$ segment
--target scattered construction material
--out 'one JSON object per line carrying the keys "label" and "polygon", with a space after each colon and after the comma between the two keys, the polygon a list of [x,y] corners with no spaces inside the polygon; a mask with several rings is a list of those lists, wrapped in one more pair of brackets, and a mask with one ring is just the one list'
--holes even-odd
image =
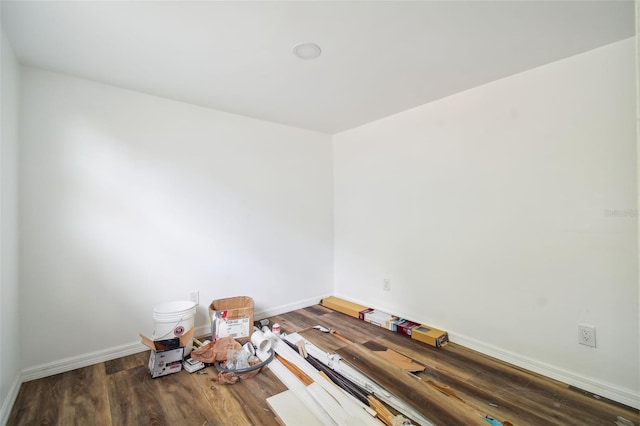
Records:
{"label": "scattered construction material", "polygon": [[276,395],[270,397],[266,400],[271,409],[276,415],[279,422],[283,425],[294,425],[317,426],[322,426],[323,424],[303,402],[298,398],[294,392],[289,389]]}
{"label": "scattered construction material", "polygon": [[351,316],[355,318],[359,318],[360,312],[370,308],[332,296],[326,298],[322,299],[321,304],[326,307],[345,314]]}
{"label": "scattered construction material", "polygon": [[373,354],[365,347],[357,343],[353,343],[335,351],[350,364],[361,371],[368,371],[372,379],[396,395],[403,395],[407,403],[424,416],[440,426],[477,425],[486,425],[481,416],[471,410],[464,404],[443,394],[431,386],[425,385],[402,370],[386,362]]}
{"label": "scattered construction material", "polygon": [[[194,320],[196,312],[196,306],[194,302],[190,301],[174,301],[155,306],[153,312],[153,316],[155,323],[152,336],[155,341],[179,338],[190,330],[194,328]],[[184,356],[188,356],[192,349],[192,339],[184,343]]]}
{"label": "scattered construction material", "polygon": [[400,319],[402,320],[399,320],[396,326],[396,330],[395,330],[398,334],[402,334],[411,337],[412,333],[412,330],[420,326],[421,324],[411,321],[404,319]]}
{"label": "scattered construction material", "polygon": [[631,421],[621,416],[617,416],[616,421],[613,423],[616,424],[618,426],[635,426],[634,422]]}
{"label": "scattered construction material", "polygon": [[[269,368],[291,390],[298,389],[311,396],[312,404],[306,396],[308,408],[316,414],[319,420],[326,424],[324,420],[330,419],[334,424],[367,425],[379,425],[374,418],[375,412],[367,406],[331,383],[301,357],[297,352],[282,341],[279,337],[275,336],[273,343],[273,347],[279,358],[273,361]],[[309,377],[304,383],[298,379],[298,371]],[[288,368],[280,360],[286,360]],[[296,396],[303,398],[300,393],[296,392]],[[308,380],[313,381],[307,386]],[[257,353],[262,358],[264,354]],[[291,365],[296,367],[290,369]],[[317,413],[319,407],[321,411]]]}
{"label": "scattered construction material", "polygon": [[[273,360],[274,352],[270,350],[270,354],[266,359],[261,360],[255,355],[249,355],[244,349],[235,351],[229,351],[225,365],[218,361],[214,363],[215,367],[219,372],[216,379],[218,384],[234,384],[241,380],[250,379],[256,375],[268,364]],[[244,362],[238,362],[241,357]]]}
{"label": "scattered construction material", "polygon": [[320,325],[317,325],[313,327],[313,328],[318,330],[324,333],[328,333],[332,335],[346,343],[352,343],[352,342],[341,335],[337,330],[324,327]]}
{"label": "scattered construction material", "polygon": [[449,337],[447,332],[433,327],[408,320],[382,311],[330,296],[321,300],[321,304],[326,307],[381,327],[403,335],[409,336],[414,339],[438,348],[445,346],[449,341]]}
{"label": "scattered construction material", "polygon": [[422,326],[413,329],[411,334],[411,338],[428,344],[435,347],[440,347],[444,346],[449,343],[448,333],[438,329],[432,328],[424,325],[420,325]]}
{"label": "scattered construction material", "polygon": [[431,421],[400,398],[346,363],[342,359],[338,354],[330,354],[322,350],[307,340],[302,338],[298,333],[286,335],[285,339],[293,344],[297,344],[301,339],[304,341],[307,353],[334,371],[339,373],[347,379],[365,390],[373,394],[379,399],[388,405],[421,425],[425,426],[434,425]]}
{"label": "scattered construction material", "polygon": [[359,319],[364,321],[395,332],[399,319],[398,317],[376,309],[369,308],[359,313]]}
{"label": "scattered construction material", "polygon": [[221,338],[214,342],[211,342],[198,348],[191,353],[191,358],[204,363],[213,363],[217,361],[226,361],[228,350],[241,350],[242,346],[234,338],[227,336],[228,337]]}
{"label": "scattered construction material", "polygon": [[251,341],[255,346],[257,351],[266,352],[271,348],[271,342],[264,334],[260,329],[254,328],[253,335],[252,333]]}
{"label": "scattered construction material", "polygon": [[369,396],[368,398],[370,405],[376,412],[378,417],[385,425],[390,426],[408,426],[412,424],[410,420],[400,415],[394,415],[379,401],[373,396]]}
{"label": "scattered construction material", "polygon": [[193,327],[179,338],[174,338],[162,340],[154,340],[140,333],[142,343],[151,349],[150,357],[148,366],[152,379],[181,371],[183,366],[184,350],[186,344],[192,341],[194,329]]}
{"label": "scattered construction material", "polygon": [[[364,404],[368,404],[368,397],[371,393],[352,382],[342,375],[321,362],[311,355],[306,354],[306,356],[301,354],[305,360],[315,368],[324,377],[328,380],[331,380],[335,385],[340,387],[346,392],[353,396]],[[304,340],[300,339],[296,345],[295,345],[287,340],[282,340],[291,347],[299,350],[301,346],[304,346]]]}
{"label": "scattered construction material", "polygon": [[200,361],[195,360],[191,358],[184,360],[183,366],[184,370],[190,373],[193,373],[202,369],[205,368],[205,364]]}
{"label": "scattered construction material", "polygon": [[223,337],[232,337],[241,342],[245,342],[250,340],[253,329],[253,317],[254,303],[252,297],[242,296],[215,300],[209,305],[209,313],[211,324],[213,341]]}

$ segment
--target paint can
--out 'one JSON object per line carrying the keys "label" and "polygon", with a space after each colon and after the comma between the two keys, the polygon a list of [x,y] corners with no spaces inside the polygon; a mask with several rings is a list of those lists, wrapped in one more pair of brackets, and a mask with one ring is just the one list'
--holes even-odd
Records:
{"label": "paint can", "polygon": [[[154,307],[153,314],[155,325],[153,335],[153,340],[166,340],[175,338],[179,338],[194,327],[195,316],[196,312],[196,303],[189,301],[176,301],[159,305]],[[190,354],[193,344],[193,340],[191,340],[185,345],[184,356]]]}

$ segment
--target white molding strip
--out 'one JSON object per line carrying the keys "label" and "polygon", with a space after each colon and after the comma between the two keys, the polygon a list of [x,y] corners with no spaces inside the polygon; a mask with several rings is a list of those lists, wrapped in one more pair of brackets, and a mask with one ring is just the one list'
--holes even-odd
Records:
{"label": "white molding strip", "polygon": [[[448,330],[450,341],[460,345],[497,359],[531,371],[594,394],[640,410],[640,393],[631,389],[623,388],[616,385],[580,375],[570,371],[506,350]],[[381,306],[370,305],[363,301],[354,299],[337,293],[336,297],[386,312],[393,312]]]}
{"label": "white molding strip", "polygon": [[[484,354],[559,381],[640,410],[640,393],[608,383],[603,382],[568,371],[479,341],[460,334],[449,331],[449,336],[451,341]],[[16,378],[7,397],[3,402],[1,411],[0,424],[4,424],[17,395],[21,383],[61,373],[145,351],[147,347],[138,342],[80,355],[24,369]],[[254,313],[254,318],[259,319],[278,315],[317,304],[326,295],[307,299]],[[210,335],[211,331],[209,324],[196,326],[195,336],[201,336]],[[357,303],[368,305],[359,300]],[[350,298],[338,296],[347,300]]]}
{"label": "white molding strip", "polygon": [[610,383],[596,380],[522,355],[499,348],[460,334],[449,332],[450,341],[460,345],[500,360],[517,366],[553,379],[580,389],[640,410],[640,394],[630,389],[623,388]]}
{"label": "white molding strip", "polygon": [[0,425],[6,425],[12,408],[14,404],[18,394],[22,381],[21,375],[19,372],[15,377],[4,400],[0,409]]}
{"label": "white molding strip", "polygon": [[84,367],[130,355],[148,350],[149,349],[140,342],[136,342],[102,350],[79,355],[28,368],[22,371],[22,382],[38,379]]}
{"label": "white molding strip", "polygon": [[315,305],[320,303],[321,299],[331,296],[331,294],[327,294],[325,295],[321,295],[277,307],[265,310],[254,312],[254,319],[259,319],[266,318],[274,316]]}
{"label": "white molding strip", "polygon": [[[115,347],[79,355],[28,368],[22,371],[19,383],[46,377],[80,368],[130,355],[148,350],[148,348],[139,342],[135,342]],[[254,318],[259,319],[274,316],[302,308],[318,304],[321,299],[330,295],[318,296],[288,304],[282,305],[271,309],[254,312]],[[196,325],[195,336],[206,336],[211,334],[211,329],[209,324]]]}

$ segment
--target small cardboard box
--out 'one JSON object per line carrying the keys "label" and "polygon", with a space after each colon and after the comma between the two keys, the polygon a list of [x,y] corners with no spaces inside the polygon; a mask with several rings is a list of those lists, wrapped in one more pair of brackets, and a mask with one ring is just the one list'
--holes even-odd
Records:
{"label": "small cardboard box", "polygon": [[369,308],[364,310],[359,313],[359,319],[364,321],[395,332],[396,330],[396,326],[398,321],[398,317],[379,310]]}
{"label": "small cardboard box", "polygon": [[444,331],[440,330],[424,325],[420,325],[420,326],[412,329],[411,338],[428,344],[435,347],[442,347],[447,345],[449,341],[448,333]]}
{"label": "small cardboard box", "polygon": [[252,298],[245,296],[234,297],[214,300],[209,307],[209,312],[212,330],[212,340],[214,341],[220,338],[229,336],[241,342],[249,341],[253,332],[253,317],[254,303]]}
{"label": "small cardboard box", "polygon": [[184,348],[182,347],[177,349],[162,351],[151,351],[151,355],[149,360],[148,367],[152,377],[155,378],[178,372],[182,370],[182,361],[184,353]]}
{"label": "small cardboard box", "polygon": [[178,372],[182,370],[182,363],[184,355],[184,348],[191,340],[195,329],[192,328],[179,338],[174,338],[163,340],[154,340],[142,334],[140,336],[143,344],[150,348],[151,352],[148,367],[152,378],[155,378]]}
{"label": "small cardboard box", "polygon": [[401,319],[397,324],[396,331],[399,334],[405,335],[411,337],[412,333],[412,330],[420,326],[421,324],[405,319]]}
{"label": "small cardboard box", "polygon": [[361,311],[368,309],[368,307],[351,302],[332,296],[330,296],[321,300],[321,304],[326,307],[353,317],[358,318]]}

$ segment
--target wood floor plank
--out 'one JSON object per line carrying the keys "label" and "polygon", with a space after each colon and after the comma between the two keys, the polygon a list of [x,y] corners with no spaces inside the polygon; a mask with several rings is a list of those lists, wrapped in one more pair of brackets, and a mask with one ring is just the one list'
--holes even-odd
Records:
{"label": "wood floor plank", "polygon": [[105,371],[107,375],[113,374],[123,370],[127,370],[133,368],[139,367],[141,365],[146,365],[149,359],[150,355],[150,351],[148,350],[135,354],[134,354],[105,362]]}
{"label": "wood floor plank", "polygon": [[282,330],[289,333],[296,332],[309,327],[316,325],[318,321],[318,315],[308,310],[301,309],[296,311],[288,313],[285,315],[280,315],[270,318],[270,324],[276,323],[276,322],[280,324]]}
{"label": "wood floor plank", "polygon": [[337,330],[343,337],[350,341],[358,343],[363,343],[370,340],[374,337],[387,332],[392,333],[390,330],[386,330],[373,324],[368,323],[335,311],[330,314],[325,315],[321,318],[327,323],[321,325]]}
{"label": "wood floor plank", "polygon": [[193,376],[193,379],[198,380],[200,389],[202,389],[203,394],[213,408],[219,418],[218,422],[214,422],[211,424],[234,425],[252,425],[251,418],[247,414],[244,409],[245,404],[243,400],[237,399],[237,387],[242,387],[242,384],[238,383],[233,385],[223,385],[214,383],[211,378],[215,377],[215,373],[210,376]]}
{"label": "wood floor plank", "polygon": [[57,424],[62,425],[81,425],[90,424],[98,426],[103,425],[112,425],[104,363],[91,366],[78,369],[63,374],[61,386],[62,398],[60,405]]}
{"label": "wood floor plank", "polygon": [[[597,400],[588,401],[588,397],[578,395],[564,384],[510,365],[452,343],[444,348],[435,348],[387,330],[378,329],[374,341],[426,365],[424,380],[434,380],[453,389],[478,410],[486,409],[487,414],[498,419],[509,420],[516,424],[577,424],[590,425],[610,423],[619,415],[638,423],[638,411],[630,408]],[[306,330],[300,333],[324,350],[335,350],[343,346],[343,343],[329,335],[321,336],[314,330]],[[360,325],[359,321],[341,313],[343,320],[334,322],[347,330]]]}
{"label": "wood floor plank", "polygon": [[[213,382],[217,373],[212,366],[192,375],[185,371],[155,379],[151,379],[147,366],[150,351],[146,351],[86,368],[23,383],[8,418],[8,425],[74,425],[78,424],[147,425],[278,425],[276,417],[265,400],[287,389],[267,368],[255,377],[233,385],[219,385]],[[386,347],[425,365],[425,371],[416,375],[423,380],[413,379],[416,386],[430,386],[428,390],[417,388],[405,389],[402,397],[409,402],[415,393],[437,392],[438,398],[458,400],[442,393],[426,382],[431,381],[440,386],[445,386],[464,402],[464,409],[487,414],[499,420],[507,420],[516,425],[562,425],[591,426],[613,424],[618,414],[640,426],[640,413],[634,409],[576,389],[559,382],[508,364],[453,343],[438,349],[318,305],[269,318],[271,323],[279,322],[285,332],[298,332],[324,350],[332,352],[352,345],[331,335],[309,328],[318,325],[335,329],[355,345],[366,344],[375,349]],[[371,364],[366,374],[373,376],[380,368]],[[447,402],[436,408],[448,407]]]}
{"label": "wood floor plank", "polygon": [[241,380],[240,385],[237,389],[237,395],[244,403],[244,408],[253,425],[277,425],[276,417],[267,402],[267,398],[287,390],[287,387],[279,381],[275,375],[267,367],[254,377],[246,380]]}
{"label": "wood floor plank", "polygon": [[151,384],[152,379],[146,366],[140,366],[109,375],[107,379],[111,412],[113,424],[130,425],[157,425],[164,424],[163,408],[155,392],[155,386]]}
{"label": "wood floor plank", "polygon": [[193,374],[192,377],[197,387],[207,399],[220,418],[215,424],[278,425],[273,413],[265,400],[271,396],[286,390],[285,386],[266,368],[252,378],[240,380],[237,384],[220,384],[216,383],[217,372],[214,367],[208,367],[199,374]]}
{"label": "wood floor plank", "polygon": [[22,384],[7,422],[8,426],[37,425],[56,425],[62,398],[61,386],[63,375],[59,374],[52,376],[27,382]]}
{"label": "wood floor plank", "polygon": [[401,396],[415,409],[438,425],[446,426],[471,425],[486,425],[481,415],[455,399],[447,397],[434,389],[419,382],[401,369],[390,364],[378,357],[365,347],[357,343],[353,343],[345,346],[337,351],[345,361],[366,374],[383,386],[390,392]]}
{"label": "wood floor plank", "polygon": [[314,317],[318,318],[326,314],[334,313],[335,311],[332,310],[319,304],[317,305],[310,306],[302,309],[312,314]]}
{"label": "wood floor plank", "polygon": [[219,417],[214,408],[204,394],[199,392],[193,392],[192,381],[193,376],[183,370],[182,372],[163,377],[164,380],[153,379],[152,383],[154,391],[163,409],[163,414],[167,424],[177,424],[200,425],[204,424],[210,420]]}

